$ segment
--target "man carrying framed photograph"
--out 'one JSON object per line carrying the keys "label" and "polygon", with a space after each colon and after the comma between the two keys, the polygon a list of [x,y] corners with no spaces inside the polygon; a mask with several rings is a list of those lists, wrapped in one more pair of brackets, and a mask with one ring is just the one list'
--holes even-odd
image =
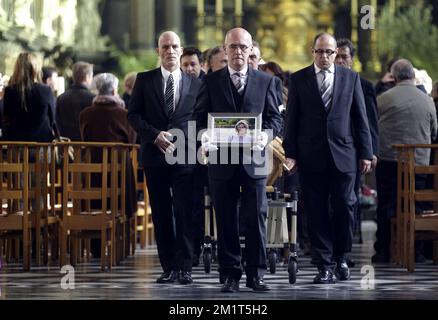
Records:
{"label": "man carrying framed photograph", "polygon": [[[221,273],[225,280],[221,292],[235,292],[239,290],[239,282],[242,275],[240,242],[239,237],[239,212],[245,216],[246,226],[245,241],[247,286],[256,291],[266,291],[270,288],[264,283],[263,276],[267,269],[266,260],[266,230],[267,200],[265,191],[266,175],[259,172],[258,167],[253,161],[235,164],[219,162],[215,164],[209,163],[209,183],[217,216],[218,238],[218,256]],[[271,76],[248,67],[248,58],[252,51],[252,37],[247,31],[241,28],[234,28],[226,34],[224,47],[229,59],[227,67],[207,75],[201,87],[195,108],[194,117],[197,122],[198,129],[206,129],[208,113],[249,113],[262,114],[262,130],[271,130],[274,137],[280,131],[282,120],[275,101],[277,96],[275,82]],[[213,153],[220,151],[206,131],[202,138],[202,143],[204,150]],[[251,150],[262,151],[268,142],[266,133],[260,131]],[[240,211],[238,209],[238,201],[240,197],[241,201]]]}

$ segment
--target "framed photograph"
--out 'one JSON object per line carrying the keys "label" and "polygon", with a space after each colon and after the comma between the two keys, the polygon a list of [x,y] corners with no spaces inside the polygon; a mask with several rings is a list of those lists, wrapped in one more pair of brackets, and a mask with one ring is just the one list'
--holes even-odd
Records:
{"label": "framed photograph", "polygon": [[258,135],[261,131],[262,123],[262,114],[250,113],[209,113],[208,118],[208,128],[212,143],[218,146],[252,146],[256,141]]}

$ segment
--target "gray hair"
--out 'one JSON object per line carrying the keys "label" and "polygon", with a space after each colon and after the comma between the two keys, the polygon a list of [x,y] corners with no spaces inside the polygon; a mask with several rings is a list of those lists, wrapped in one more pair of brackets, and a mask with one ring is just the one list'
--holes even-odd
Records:
{"label": "gray hair", "polygon": [[113,90],[117,90],[119,81],[117,77],[110,73],[100,73],[102,74],[98,74],[95,78],[95,85],[99,95],[111,95],[113,94]]}
{"label": "gray hair", "polygon": [[392,65],[391,69],[391,73],[397,82],[400,82],[404,80],[414,80],[415,78],[415,74],[413,66],[409,60],[405,59],[399,59]]}

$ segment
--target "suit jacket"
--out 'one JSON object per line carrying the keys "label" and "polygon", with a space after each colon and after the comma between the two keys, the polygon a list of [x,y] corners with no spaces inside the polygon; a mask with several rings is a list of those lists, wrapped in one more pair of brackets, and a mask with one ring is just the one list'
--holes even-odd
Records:
{"label": "suit jacket", "polygon": [[92,105],[95,95],[84,86],[80,84],[73,84],[69,89],[58,97],[56,108],[56,122],[61,135],[69,138],[73,141],[81,141],[81,137],[79,125],[79,113],[85,108]]}
{"label": "suit jacket", "polygon": [[283,144],[286,157],[296,159],[300,172],[322,172],[328,169],[329,157],[332,156],[337,169],[342,172],[356,172],[358,159],[372,159],[373,153],[362,88],[358,74],[346,68],[336,65],[332,102],[330,108],[326,110],[319,92],[314,66],[312,65],[291,75],[289,86],[289,91],[284,140]]}
{"label": "suit jacket", "polygon": [[4,101],[4,119],[5,125],[3,129],[3,140],[12,141],[22,141],[51,142],[54,137],[52,134],[53,118],[52,114],[53,94],[50,88],[44,84],[34,83],[26,97],[26,103],[27,111],[21,107],[21,97],[16,87],[7,86],[5,90]]}
{"label": "suit jacket", "polygon": [[376,95],[373,84],[369,81],[364,78],[360,77],[361,84],[364,96],[366,111],[367,115],[368,123],[370,130],[372,145],[373,155],[379,155],[379,141],[377,107],[377,102]]}
{"label": "suit jacket", "polygon": [[[201,81],[182,72],[182,82],[180,99],[171,118],[170,119],[167,113],[164,100],[164,91],[161,68],[158,68],[147,72],[139,73],[136,80],[130,101],[128,115],[128,120],[132,126],[140,136],[142,141],[140,155],[141,155],[140,162],[144,167],[154,167],[166,164],[165,156],[154,143],[160,131],[167,131],[171,129],[179,129],[183,131],[187,142],[188,136],[188,121],[191,120],[197,95],[201,85]],[[186,149],[186,153],[195,151]]]}
{"label": "suit jacket", "polygon": [[[281,129],[282,121],[278,107],[278,96],[276,82],[273,77],[265,73],[248,68],[248,76],[242,103],[241,110],[237,110],[233,95],[228,67],[206,75],[203,82],[195,109],[194,119],[196,119],[198,129],[205,129],[207,126],[207,121],[208,113],[230,113],[234,112],[262,114],[262,129],[272,129],[274,138],[278,134]],[[209,164],[209,177],[216,179],[228,179],[232,176],[237,165],[218,164]],[[255,169],[257,165],[253,164],[245,164],[244,167],[249,176],[256,178],[263,178],[266,176],[255,175]]]}

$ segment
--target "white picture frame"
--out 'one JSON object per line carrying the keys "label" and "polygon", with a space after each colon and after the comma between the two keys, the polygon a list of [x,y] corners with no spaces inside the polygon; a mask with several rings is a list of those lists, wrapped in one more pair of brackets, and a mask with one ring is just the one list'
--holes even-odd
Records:
{"label": "white picture frame", "polygon": [[229,146],[234,147],[251,147],[257,142],[257,138],[262,129],[262,114],[252,113],[208,113],[208,125],[209,135],[211,138],[211,142],[219,147]]}

